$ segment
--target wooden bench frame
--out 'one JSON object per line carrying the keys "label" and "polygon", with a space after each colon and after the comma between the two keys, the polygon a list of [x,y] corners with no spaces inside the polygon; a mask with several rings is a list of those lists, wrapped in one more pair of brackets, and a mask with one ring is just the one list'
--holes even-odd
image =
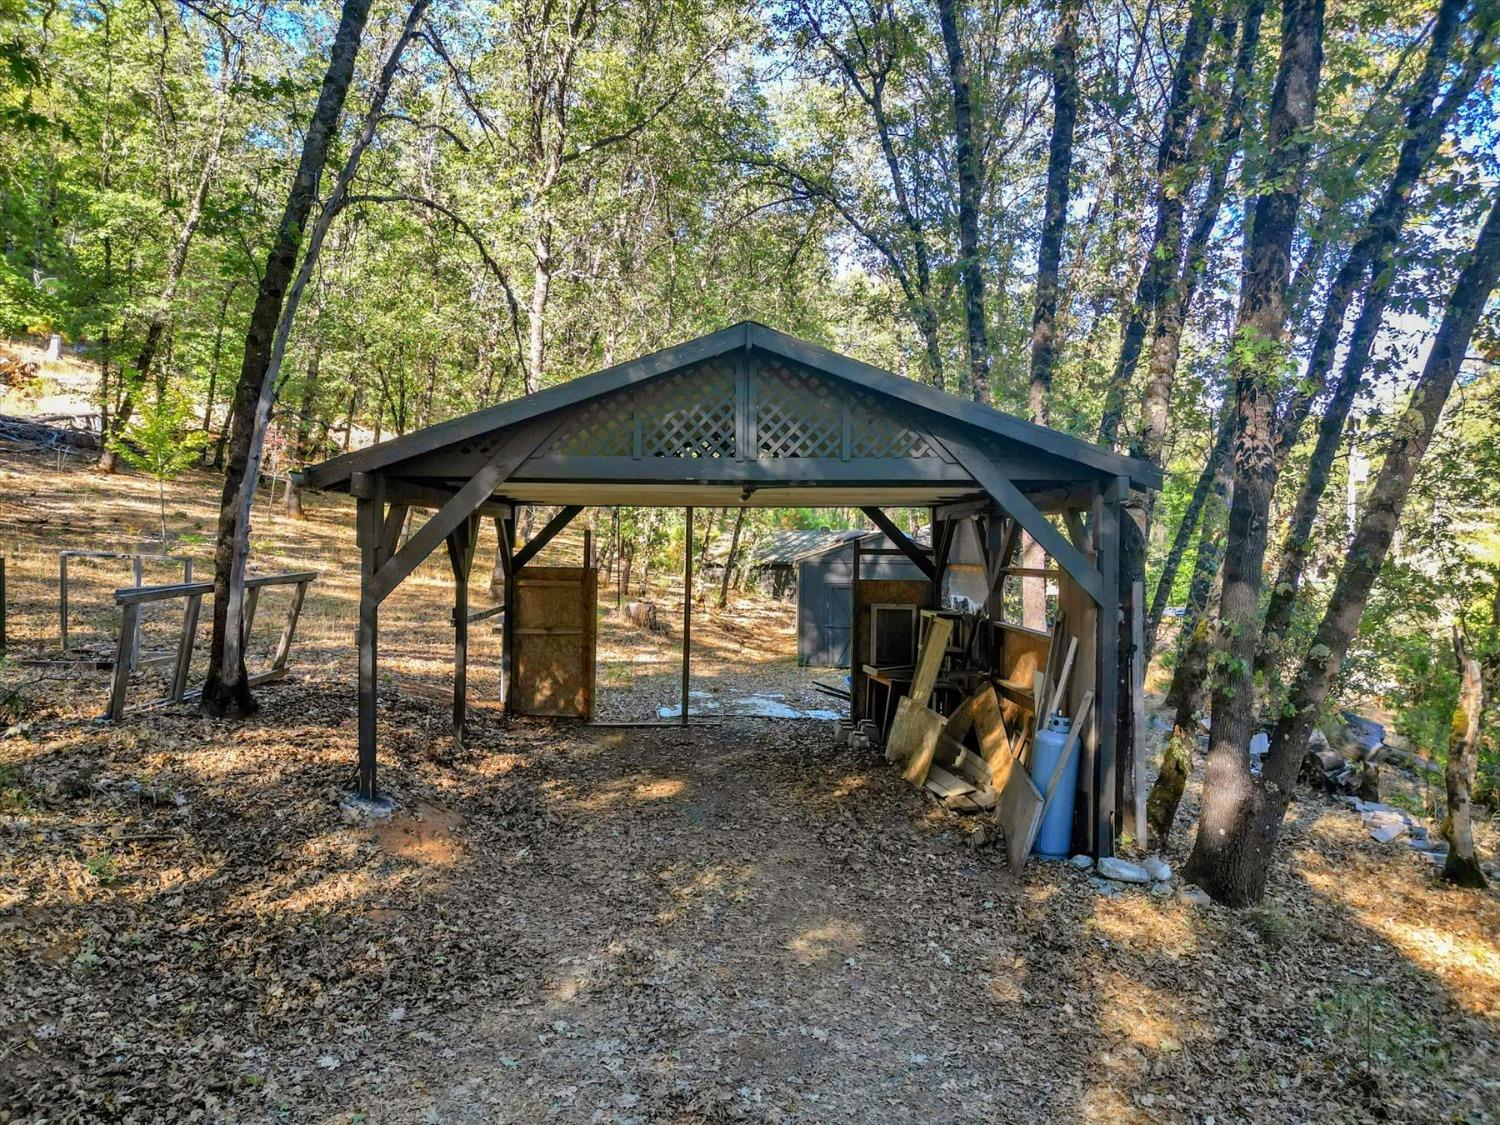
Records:
{"label": "wooden bench frame", "polygon": [[[193,562],[191,558],[162,553],[69,549],[58,552],[59,634],[61,651],[66,654],[69,647],[68,627],[69,607],[69,559],[115,560],[131,560],[135,588],[143,588],[143,565],[145,561],[177,563],[182,567],[182,584],[192,583],[193,577]],[[130,664],[132,668],[141,664],[138,636],[133,638],[129,651]],[[171,657],[156,657],[147,663],[162,663]]]}
{"label": "wooden bench frame", "polygon": [[[184,612],[174,664],[174,671],[168,695],[143,706],[147,708],[178,703],[201,696],[201,689],[186,691],[199,617],[204,596],[213,594],[213,582],[186,582],[175,584],[124,588],[116,590],[115,601],[121,608],[121,623],[108,707],[103,719],[117,722],[125,713],[128,684],[132,666],[128,656],[138,636],[141,606],[148,603],[185,598]],[[307,571],[252,577],[245,582],[244,634],[247,641],[255,619],[260,591],[266,587],[291,585],[295,587],[270,668],[249,676],[250,687],[284,677],[307,588],[318,576],[317,572]]]}

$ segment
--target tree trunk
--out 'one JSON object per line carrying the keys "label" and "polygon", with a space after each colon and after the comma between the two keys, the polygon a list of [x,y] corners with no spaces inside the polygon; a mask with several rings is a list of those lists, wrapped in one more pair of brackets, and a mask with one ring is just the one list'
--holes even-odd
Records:
{"label": "tree trunk", "polygon": [[[226,286],[220,303],[210,364],[209,382],[206,394],[202,426],[202,432],[206,437],[211,433],[212,415],[220,369],[223,339],[227,318],[227,309],[233,293],[238,288],[239,280],[237,279]],[[206,462],[208,455],[206,443],[200,455],[200,463]]]}
{"label": "tree trunk", "polygon": [[1371,489],[1362,518],[1329,603],[1273,735],[1261,786],[1263,793],[1251,830],[1274,844],[1311,731],[1321,715],[1397,529],[1408,493],[1463,361],[1471,336],[1500,274],[1500,190],[1492,196],[1491,209],[1472,252],[1455,285],[1423,371],[1414,388],[1396,436]]}
{"label": "tree trunk", "polygon": [[1155,839],[1168,839],[1198,744],[1199,716],[1203,708],[1215,633],[1208,613],[1215,585],[1221,573],[1223,535],[1228,513],[1228,496],[1232,483],[1232,464],[1226,451],[1218,459],[1205,500],[1193,576],[1178,641],[1177,659],[1165,701],[1174,713],[1172,733],[1164,747],[1162,767],[1148,795],[1148,825]]}
{"label": "tree trunk", "polygon": [[1453,717],[1445,768],[1446,812],[1442,828],[1450,849],[1443,870],[1443,879],[1460,886],[1483,890],[1488,884],[1474,852],[1471,810],[1471,792],[1482,735],[1482,719],[1488,706],[1480,663],[1468,650],[1459,626],[1455,623],[1453,629],[1453,644],[1461,679],[1458,701]]}
{"label": "tree trunk", "polygon": [[705,514],[708,522],[705,534],[702,541],[695,569],[695,573],[699,575],[707,575],[706,568],[711,547],[717,536],[720,522],[727,509],[719,508],[708,510]]}
{"label": "tree trunk", "polygon": [[[1462,74],[1457,78],[1436,113],[1432,110],[1438,84],[1450,54],[1463,4],[1448,0],[1440,10],[1424,67],[1406,111],[1406,133],[1394,175],[1367,223],[1367,229],[1335,281],[1319,338],[1322,342],[1341,281],[1350,288],[1353,280],[1344,274],[1353,262],[1357,270],[1368,270],[1360,312],[1347,344],[1341,373],[1323,413],[1307,473],[1298,494],[1264,617],[1255,668],[1263,676],[1275,670],[1291,621],[1312,541],[1319,505],[1327,487],[1352,407],[1363,387],[1366,368],[1385,313],[1397,270],[1395,253],[1414,186],[1436,150],[1447,123],[1477,82],[1483,63],[1491,60],[1485,37],[1474,45]],[[1331,348],[1313,358],[1325,369],[1334,356]],[[1322,381],[1310,358],[1309,378]],[[1288,451],[1295,437],[1289,433],[1282,443]],[[1342,323],[1348,296],[1336,317]]]}
{"label": "tree trunk", "polygon": [[1204,809],[1185,874],[1218,901],[1236,905],[1257,901],[1264,888],[1270,850],[1249,837],[1255,800],[1247,753],[1254,709],[1252,667],[1270,505],[1276,479],[1272,409],[1284,354],[1285,302],[1291,248],[1311,141],[1323,55],[1323,0],[1287,0],[1283,7],[1280,60],[1268,122],[1267,155],[1253,217],[1230,367],[1236,391],[1237,428],[1234,475],[1219,618],[1227,658],[1212,694],[1210,743],[1207,759]]}
{"label": "tree trunk", "polygon": [[[220,543],[216,549],[214,633],[209,672],[203,695],[203,708],[218,713],[253,711],[255,704],[249,692],[242,645],[242,601],[249,549],[250,516],[259,479],[264,440],[280,379],[280,371],[303,292],[310,281],[332,223],[349,198],[349,189],[383,114],[384,103],[399,70],[400,59],[424,17],[430,0],[414,0],[402,31],[385,60],[360,128],[325,204],[310,231],[302,262],[284,297],[255,397],[245,403],[248,413],[240,414],[246,372],[242,371],[235,404],[231,465],[226,473],[225,504],[233,503],[237,510],[230,519],[231,541],[227,549],[222,541],[226,520],[221,508]],[[220,635],[219,585],[224,568],[219,553],[227,554],[223,616],[227,625]],[[235,473],[235,441],[242,452],[242,469]],[[350,70],[359,44],[357,35],[349,59]],[[335,112],[332,125],[336,129],[338,116]],[[345,93],[350,78],[344,77]],[[325,160],[327,140],[322,145]]]}
{"label": "tree trunk", "polygon": [[[1054,47],[1054,120],[1050,146],[1044,224],[1039,257],[1037,292],[1033,317],[1032,370],[1028,399],[1031,421],[1042,426],[1049,425],[1051,377],[1056,357],[1056,313],[1059,296],[1059,263],[1066,222],[1066,210],[1071,169],[1072,138],[1077,114],[1076,35],[1078,8],[1076,0],[1059,0],[1059,25]],[[1046,629],[1046,578],[1025,576],[1020,579],[1023,626],[1034,629]],[[1025,569],[1042,569],[1046,563],[1045,551],[1028,535],[1022,533],[1021,564]]]}
{"label": "tree trunk", "polygon": [[[1142,424],[1135,455],[1160,465],[1167,436],[1168,416],[1179,363],[1182,331],[1190,312],[1208,250],[1227,191],[1228,171],[1238,151],[1242,134],[1244,109],[1250,88],[1265,0],[1251,0],[1244,11],[1226,110],[1214,144],[1203,201],[1193,224],[1180,270],[1170,280],[1156,311],[1148,365],[1148,376],[1142,402]],[[1226,18],[1219,32],[1227,48],[1235,33],[1235,20]],[[1152,492],[1146,498],[1147,527],[1158,494]],[[1180,242],[1181,215],[1179,206],[1174,237]],[[1216,95],[1217,91],[1205,91],[1205,98]]]}
{"label": "tree trunk", "polygon": [[1185,509],[1164,562],[1145,622],[1145,648],[1148,655],[1154,652],[1156,635],[1177,579],[1177,574],[1210,495],[1221,478],[1228,485],[1223,470],[1229,463],[1229,453],[1233,436],[1233,412],[1226,407],[1217,427],[1214,443]]}
{"label": "tree trunk", "polygon": [[263,398],[278,322],[331,140],[337,129],[370,6],[370,0],[344,0],[319,98],[305,134],[299,166],[263,274],[247,331],[245,351],[231,412],[228,458],[217,534],[213,624],[209,671],[202,697],[203,708],[217,714],[253,712],[256,705],[249,688],[242,652],[238,608],[249,528],[244,525],[244,496],[253,494],[256,481],[249,474],[263,433],[257,433],[258,404]]}
{"label": "tree trunk", "polygon": [[730,547],[726,557],[719,595],[718,606],[721,609],[725,608],[732,574],[738,553],[741,534],[744,520],[745,509],[742,505],[736,509],[736,516],[732,534]]}
{"label": "tree trunk", "polygon": [[550,223],[544,218],[534,248],[536,259],[528,320],[528,360],[524,386],[527,394],[533,394],[541,389],[545,354],[545,315],[550,296],[553,267],[552,254],[552,234]]}
{"label": "tree trunk", "polygon": [[[293,449],[293,460],[299,465],[304,464],[309,456],[309,440],[312,428],[312,414],[321,358],[321,341],[314,347],[303,382],[298,407],[296,427]],[[305,518],[301,501],[301,489],[289,476],[284,498],[286,512],[291,517],[299,520]]]}
{"label": "tree trunk", "polygon": [[939,21],[945,46],[952,94],[958,198],[960,270],[964,293],[966,331],[970,365],[967,390],[973,400],[989,406],[991,400],[989,377],[990,357],[984,307],[985,303],[984,280],[979,244],[982,158],[975,145],[969,73],[962,46],[955,0],[938,0]]}
{"label": "tree trunk", "polygon": [[1047,424],[1052,374],[1057,354],[1056,321],[1060,290],[1060,266],[1069,200],[1073,144],[1078,102],[1077,61],[1077,31],[1079,0],[1058,0],[1057,26],[1052,53],[1053,122],[1050,137],[1043,221],[1039,247],[1030,359],[1029,409],[1032,421]]}
{"label": "tree trunk", "polygon": [[1156,164],[1157,199],[1155,229],[1122,330],[1120,351],[1107,389],[1098,442],[1113,446],[1118,440],[1127,392],[1133,379],[1147,331],[1176,274],[1182,250],[1182,227],[1185,193],[1179,181],[1192,153],[1190,126],[1193,120],[1196,88],[1211,30],[1211,6],[1208,0],[1193,0],[1182,46],[1173,69],[1173,77]]}

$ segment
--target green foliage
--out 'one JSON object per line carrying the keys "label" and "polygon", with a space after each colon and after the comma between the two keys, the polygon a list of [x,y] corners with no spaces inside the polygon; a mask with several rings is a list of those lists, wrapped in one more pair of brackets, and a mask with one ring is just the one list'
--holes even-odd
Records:
{"label": "green foliage", "polygon": [[1304,933],[1304,927],[1289,916],[1279,907],[1270,903],[1263,903],[1248,909],[1246,919],[1251,929],[1264,944],[1273,949],[1280,949],[1296,941]]}
{"label": "green foliage", "polygon": [[1316,1003],[1315,1013],[1328,1037],[1344,1046],[1357,1060],[1366,1074],[1377,1070],[1402,1075],[1446,1073],[1451,1063],[1451,1050],[1437,1027],[1430,1022],[1410,1014],[1399,997],[1386,986],[1377,984],[1349,983],[1336,988],[1332,996]]}
{"label": "green foliage", "polygon": [[119,877],[114,865],[114,858],[111,852],[107,850],[87,858],[84,863],[85,868],[92,877],[101,885],[108,885],[114,882]]}
{"label": "green foliage", "polygon": [[158,481],[172,480],[195,464],[206,436],[192,428],[195,419],[191,405],[183,396],[170,391],[140,405],[117,448],[121,458]]}
{"label": "green foliage", "polygon": [[181,393],[166,389],[160,396],[141,403],[129,425],[114,446],[122,460],[157,480],[162,542],[166,543],[167,535],[164,484],[180,475],[198,461],[208,439],[207,435],[194,427],[196,419],[191,405]]}

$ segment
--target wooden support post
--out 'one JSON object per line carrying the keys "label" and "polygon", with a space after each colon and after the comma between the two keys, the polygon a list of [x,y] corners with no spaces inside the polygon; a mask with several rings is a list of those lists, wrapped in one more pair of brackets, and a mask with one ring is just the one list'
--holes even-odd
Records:
{"label": "wooden support post", "polygon": [[374,588],[375,579],[382,561],[383,548],[383,480],[377,476],[365,476],[357,493],[357,536],[361,553],[360,573],[361,587],[357,633],[358,663],[358,794],[363,800],[377,800],[377,679],[379,598]]}
{"label": "wooden support post", "polygon": [[7,608],[6,585],[6,559],[4,555],[0,555],[0,655],[3,655],[7,646],[7,625],[6,618]]}
{"label": "wooden support post", "polygon": [[64,553],[59,556],[59,607],[60,647],[62,652],[66,653],[69,644],[68,631],[69,604],[68,599],[68,556]]}
{"label": "wooden support post", "polygon": [[865,631],[860,628],[862,539],[856,537],[852,547],[850,597],[850,719],[857,722],[870,714],[865,702],[868,689],[868,681],[863,670],[868,650]]}
{"label": "wooden support post", "polygon": [[[132,631],[129,658],[130,667],[134,669],[139,663],[140,648],[139,643],[139,613],[136,614]],[[133,560],[133,587],[140,588],[143,584],[143,561],[140,555],[134,555]]]}
{"label": "wooden support post", "polygon": [[986,569],[986,612],[990,619],[997,622],[1003,620],[1004,565],[1004,551],[1009,540],[1008,530],[1011,525],[999,508],[992,505],[984,518]]}
{"label": "wooden support post", "polygon": [[1119,574],[1121,502],[1129,492],[1128,479],[1118,479],[1095,503],[1095,535],[1101,589],[1097,617],[1097,672],[1095,720],[1098,733],[1091,805],[1095,857],[1100,858],[1113,855],[1116,824],[1116,750],[1119,696],[1120,604]]}
{"label": "wooden support post", "polygon": [[693,508],[685,508],[685,516],[684,593],[682,667],[681,678],[681,710],[680,721],[683,726],[688,725],[690,689],[690,665],[692,610],[693,556]]}
{"label": "wooden support post", "polygon": [[124,714],[126,691],[132,666],[130,657],[132,642],[138,630],[140,603],[133,602],[122,605],[122,615],[107,716],[112,721],[118,721]]}
{"label": "wooden support post", "polygon": [[935,507],[932,511],[931,530],[934,554],[933,595],[933,608],[941,609],[944,580],[953,543],[959,521],[950,519],[938,520]]}
{"label": "wooden support post", "polygon": [[455,740],[462,744],[466,725],[467,652],[468,648],[468,591],[472,562],[480,525],[480,517],[476,514],[470,516],[467,523],[448,536],[446,543],[455,584],[453,617],[454,635],[454,672],[452,714],[452,727]]}
{"label": "wooden support post", "polygon": [[515,533],[515,519],[514,514],[497,521],[505,576],[505,585],[502,603],[501,636],[500,698],[504,714],[510,714],[511,685],[515,644],[515,619],[516,597],[515,589],[519,568],[514,564],[513,548]]}
{"label": "wooden support post", "polygon": [[190,669],[202,599],[202,594],[191,594],[187,597],[169,699],[172,704],[181,703],[185,692]]}
{"label": "wooden support post", "polygon": [[1142,849],[1149,846],[1146,813],[1147,789],[1145,778],[1146,721],[1143,690],[1145,655],[1144,648],[1144,588],[1142,580],[1134,580],[1131,585],[1131,615],[1132,647],[1131,671],[1129,685],[1131,718],[1133,730],[1133,762],[1132,779],[1133,831]]}

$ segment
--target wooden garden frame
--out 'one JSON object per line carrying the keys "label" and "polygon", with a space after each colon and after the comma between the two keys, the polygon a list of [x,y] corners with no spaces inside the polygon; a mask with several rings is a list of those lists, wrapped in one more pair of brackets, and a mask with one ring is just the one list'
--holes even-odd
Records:
{"label": "wooden garden frame", "polygon": [[[117,722],[125,713],[129,679],[132,669],[127,653],[138,637],[141,606],[149,603],[178,599],[186,601],[173,665],[174,669],[168,695],[144,706],[151,707],[180,703],[201,695],[201,689],[186,690],[203,598],[213,593],[213,582],[187,582],[176,584],[123,588],[116,591],[115,602],[121,609],[121,624],[108,704],[104,719]],[[270,667],[248,677],[250,687],[287,676],[288,662],[307,587],[318,577],[317,572],[307,571],[252,577],[245,582],[244,633],[247,640],[253,627],[261,589],[289,585],[295,586]]]}

